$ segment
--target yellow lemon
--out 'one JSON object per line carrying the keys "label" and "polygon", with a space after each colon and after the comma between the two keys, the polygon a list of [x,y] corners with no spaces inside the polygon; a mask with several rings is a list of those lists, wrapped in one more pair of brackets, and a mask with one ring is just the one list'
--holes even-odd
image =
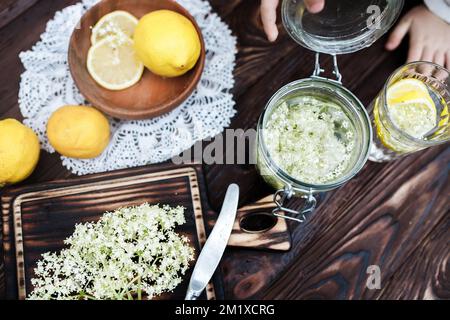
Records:
{"label": "yellow lemon", "polygon": [[145,15],[139,22],[134,35],[135,48],[138,57],[150,71],[158,75],[166,77],[175,77],[183,75],[195,66],[201,54],[201,41],[196,29],[192,22],[187,18],[182,15],[172,11],[166,10],[158,10]]}
{"label": "yellow lemon", "polygon": [[92,107],[84,106],[64,106],[52,114],[47,125],[47,133],[50,144],[54,147],[56,151],[65,156],[73,158],[86,159],[98,157],[105,149],[109,143],[110,139],[110,132],[109,123],[106,117],[99,111]]}
{"label": "yellow lemon", "polygon": [[34,170],[39,160],[40,146],[37,135],[29,128],[25,126],[15,119],[8,119],[0,121],[0,186],[17,183],[27,178]]}

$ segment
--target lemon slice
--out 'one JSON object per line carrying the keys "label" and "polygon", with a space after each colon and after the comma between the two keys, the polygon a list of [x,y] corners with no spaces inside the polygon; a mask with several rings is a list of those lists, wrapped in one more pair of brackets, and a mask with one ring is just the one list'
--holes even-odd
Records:
{"label": "lemon slice", "polygon": [[90,74],[99,85],[110,90],[122,90],[130,87],[140,81],[144,71],[144,65],[136,57],[133,41],[130,39],[121,39],[113,37],[107,37],[91,47],[88,53],[87,64],[87,68]]}
{"label": "lemon slice", "polygon": [[432,102],[427,86],[421,81],[416,79],[402,79],[389,87],[387,93],[388,105],[394,105],[414,100],[423,99],[425,98],[430,100]]}
{"label": "lemon slice", "polygon": [[95,44],[109,36],[122,37],[132,38],[134,34],[135,29],[138,24],[139,20],[128,12],[119,10],[110,13],[102,17],[97,23],[94,27],[92,31],[91,40],[92,45],[96,45]]}

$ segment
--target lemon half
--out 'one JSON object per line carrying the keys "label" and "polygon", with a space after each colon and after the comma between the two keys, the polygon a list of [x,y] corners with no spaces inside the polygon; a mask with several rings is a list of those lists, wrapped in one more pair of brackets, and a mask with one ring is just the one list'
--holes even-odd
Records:
{"label": "lemon half", "polygon": [[139,82],[142,77],[144,70],[144,64],[136,58],[133,42],[131,39],[125,38],[107,37],[91,47],[88,53],[87,64],[88,71],[95,81],[101,86],[110,90],[122,90],[130,87]]}
{"label": "lemon half", "polygon": [[139,20],[134,16],[128,12],[120,10],[109,13],[102,17],[97,23],[92,30],[91,41],[92,45],[94,45],[99,42],[99,41],[111,36],[116,37],[124,37],[132,39],[134,34],[134,32]]}

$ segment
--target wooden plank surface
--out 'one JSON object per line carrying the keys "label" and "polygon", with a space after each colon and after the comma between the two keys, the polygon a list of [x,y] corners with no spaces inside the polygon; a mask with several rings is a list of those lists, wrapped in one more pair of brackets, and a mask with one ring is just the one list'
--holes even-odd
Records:
{"label": "wooden plank surface", "polygon": [[24,12],[34,5],[39,0],[3,0],[0,3],[0,28],[1,28],[9,23],[19,16]]}
{"label": "wooden plank surface", "polygon": [[[341,189],[321,196],[319,208],[305,225],[291,225],[293,245],[288,253],[263,252],[246,249],[228,249],[222,265],[226,298],[302,299],[307,298],[374,298],[378,299],[439,298],[449,299],[450,295],[450,240],[449,177],[450,147],[443,145],[388,164],[368,164],[357,177]],[[265,38],[259,16],[259,0],[210,0],[212,6],[229,25],[238,39],[238,58],[235,72],[236,84],[234,90],[238,113],[232,121],[231,128],[254,128],[259,115],[269,98],[276,90],[290,81],[310,76],[313,68],[313,54],[295,44],[283,31],[275,44],[270,44]],[[28,49],[37,40],[55,11],[77,1],[75,0],[45,0],[38,3],[0,30],[0,118],[11,117],[21,119],[17,101],[19,78],[23,69],[17,56],[20,51]],[[354,54],[339,57],[339,64],[344,77],[344,84],[368,105],[394,69],[403,64],[406,58],[406,44],[392,54],[384,51],[384,37],[371,47]],[[273,192],[262,181],[251,165],[204,165],[210,204],[215,209],[219,208],[227,185],[236,181],[242,189],[241,204],[248,204]],[[26,183],[69,177],[69,173],[62,166],[57,156],[44,153],[36,171]],[[381,290],[369,290],[365,285],[367,277],[366,268],[372,264],[380,265],[382,279]],[[414,0],[406,3],[405,10],[422,1]],[[329,58],[324,60],[324,67],[329,70],[331,66]]]}

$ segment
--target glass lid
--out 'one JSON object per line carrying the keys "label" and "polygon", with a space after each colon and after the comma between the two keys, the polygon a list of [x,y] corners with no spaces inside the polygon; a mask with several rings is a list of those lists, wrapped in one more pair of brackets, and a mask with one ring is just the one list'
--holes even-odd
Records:
{"label": "glass lid", "polygon": [[306,9],[304,0],[283,0],[282,9],[283,24],[292,38],[301,45],[313,51],[330,54],[342,54],[355,52],[371,45],[388,31],[400,15],[405,0],[325,0],[325,7],[321,12],[313,14]]}

